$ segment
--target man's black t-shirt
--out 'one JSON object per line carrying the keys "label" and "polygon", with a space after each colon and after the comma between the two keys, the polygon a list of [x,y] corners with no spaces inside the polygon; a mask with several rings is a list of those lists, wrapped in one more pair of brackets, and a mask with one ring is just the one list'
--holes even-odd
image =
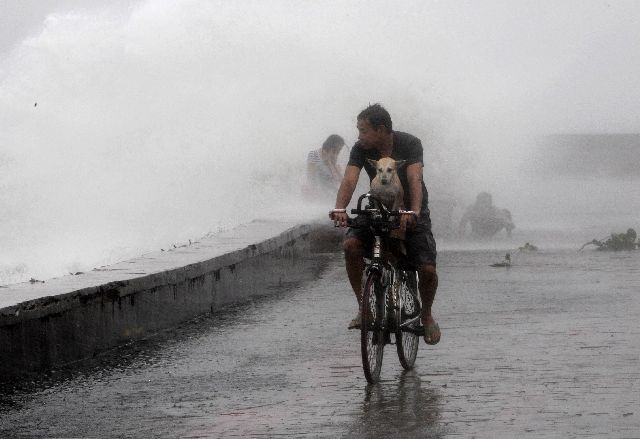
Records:
{"label": "man's black t-shirt", "polygon": [[[397,131],[393,131],[393,146],[391,157],[395,160],[406,160],[405,165],[397,171],[404,191],[404,204],[406,208],[410,208],[409,188],[407,178],[407,167],[412,164],[419,162],[423,164],[423,148],[420,139],[410,134]],[[364,167],[371,181],[376,175],[376,170],[366,159],[380,160],[381,154],[376,148],[368,149],[364,149],[358,141],[356,143],[351,150],[348,165],[356,166],[362,169]],[[428,193],[423,180],[422,185],[423,199],[420,215],[429,219],[428,198]]]}

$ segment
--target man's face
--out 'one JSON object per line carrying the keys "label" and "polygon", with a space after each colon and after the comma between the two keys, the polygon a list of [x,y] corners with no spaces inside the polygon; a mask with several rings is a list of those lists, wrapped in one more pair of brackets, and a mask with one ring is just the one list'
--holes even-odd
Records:
{"label": "man's face", "polygon": [[384,126],[381,126],[376,129],[372,127],[368,120],[359,119],[357,122],[357,127],[359,134],[358,139],[363,147],[366,149],[378,148],[383,147],[386,139],[389,134]]}

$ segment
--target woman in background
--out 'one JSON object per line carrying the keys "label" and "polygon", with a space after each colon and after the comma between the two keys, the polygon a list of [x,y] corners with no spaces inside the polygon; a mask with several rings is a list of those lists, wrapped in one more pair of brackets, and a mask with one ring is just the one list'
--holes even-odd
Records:
{"label": "woman in background", "polygon": [[342,179],[342,171],[337,163],[338,156],[345,144],[344,139],[340,136],[336,134],[331,134],[324,142],[321,148],[309,152],[307,159],[307,173],[306,182],[303,188],[303,194],[310,199],[335,195]]}

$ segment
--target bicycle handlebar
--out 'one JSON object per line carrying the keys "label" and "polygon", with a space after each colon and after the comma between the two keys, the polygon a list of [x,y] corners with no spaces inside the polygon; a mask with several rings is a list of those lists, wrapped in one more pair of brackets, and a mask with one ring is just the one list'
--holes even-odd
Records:
{"label": "bicycle handlebar", "polygon": [[[387,227],[391,229],[397,229],[399,226],[391,224],[391,217],[398,217],[405,212],[398,210],[390,210],[375,196],[369,193],[365,193],[358,198],[357,207],[351,210],[351,214],[360,215],[368,215],[378,226]],[[353,228],[368,228],[372,226],[371,224],[363,225],[358,225],[350,217],[347,221],[347,226]],[[368,205],[363,210],[362,203],[366,197],[369,201]]]}
{"label": "bicycle handlebar", "polygon": [[[377,211],[381,211],[383,215],[388,216],[399,216],[405,214],[409,214],[414,215],[417,219],[419,215],[415,212],[410,210],[390,210],[375,196],[369,193],[365,193],[359,197],[356,209],[352,209],[351,212],[353,214],[369,214],[372,210]],[[368,207],[363,210],[361,207],[362,201],[365,198],[374,201],[378,207]],[[337,212],[340,209],[336,209]]]}
{"label": "bicycle handlebar", "polygon": [[[397,210],[391,210],[387,209],[385,205],[375,196],[369,193],[365,193],[358,198],[357,207],[351,210],[351,214],[365,214],[370,215],[374,213],[379,213],[383,215],[383,217],[400,216],[402,212]],[[366,198],[370,200],[368,208],[362,209],[362,201]],[[375,204],[375,206],[372,205],[372,200]]]}
{"label": "bicycle handlebar", "polygon": [[[372,222],[366,225],[362,224],[358,224],[352,219],[347,216],[346,226],[353,228],[366,228],[387,229],[387,230],[400,228],[401,226],[392,224],[392,217],[399,217],[406,214],[412,214],[416,219],[420,216],[413,211],[397,210],[390,210],[375,196],[370,193],[365,193],[358,198],[356,209],[351,209],[351,214],[362,215],[369,217]],[[330,211],[330,217],[332,213],[346,213],[345,209],[336,208]],[[365,198],[369,200],[368,204],[364,209],[361,204]],[[336,227],[339,227],[336,222]]]}

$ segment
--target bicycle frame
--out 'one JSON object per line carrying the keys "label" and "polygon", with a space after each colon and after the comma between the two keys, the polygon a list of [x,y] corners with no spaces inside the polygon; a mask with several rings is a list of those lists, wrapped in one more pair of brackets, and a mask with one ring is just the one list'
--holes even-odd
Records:
{"label": "bicycle frame", "polygon": [[[368,218],[366,226],[355,221],[349,221],[349,227],[360,228],[368,227],[373,234],[374,240],[370,258],[366,258],[362,296],[361,352],[365,377],[369,383],[375,383],[379,378],[383,355],[384,345],[391,343],[390,333],[395,334],[395,343],[401,365],[408,370],[412,368],[416,358],[419,340],[420,297],[417,293],[417,275],[415,271],[400,269],[394,258],[386,257],[393,254],[387,247],[389,233],[395,228],[390,217],[402,215],[400,211],[390,211],[375,197],[368,193],[359,197],[356,209],[351,210],[351,214],[364,215]],[[368,206],[363,209],[361,204],[366,197],[369,201]]]}
{"label": "bicycle frame", "polygon": [[374,241],[371,260],[368,264],[365,264],[365,272],[368,276],[372,272],[376,272],[379,274],[382,287],[383,287],[381,297],[378,299],[384,301],[385,305],[381,308],[382,314],[381,322],[383,331],[388,331],[387,324],[389,315],[395,304],[392,298],[393,294],[389,294],[389,290],[396,291],[393,287],[395,283],[395,268],[387,261],[383,261],[383,248],[382,237],[377,234],[374,237]]}
{"label": "bicycle frame", "polygon": [[[383,288],[383,295],[381,299],[385,301],[382,318],[383,330],[388,331],[389,316],[393,317],[391,323],[397,324],[397,329],[419,334],[420,332],[410,327],[419,319],[418,315],[400,324],[401,319],[397,315],[403,304],[399,290],[402,286],[405,275],[416,276],[414,285],[418,285],[417,275],[416,271],[407,271],[401,270],[384,258],[384,238],[394,227],[390,225],[390,217],[399,216],[401,212],[388,210],[377,198],[369,193],[359,196],[356,209],[352,209],[351,214],[368,214],[374,224],[371,228],[374,235],[374,240],[370,262],[365,264],[365,275],[374,271],[379,274]],[[366,208],[362,210],[362,203],[365,198],[370,201]],[[372,201],[378,206],[372,206]]]}

